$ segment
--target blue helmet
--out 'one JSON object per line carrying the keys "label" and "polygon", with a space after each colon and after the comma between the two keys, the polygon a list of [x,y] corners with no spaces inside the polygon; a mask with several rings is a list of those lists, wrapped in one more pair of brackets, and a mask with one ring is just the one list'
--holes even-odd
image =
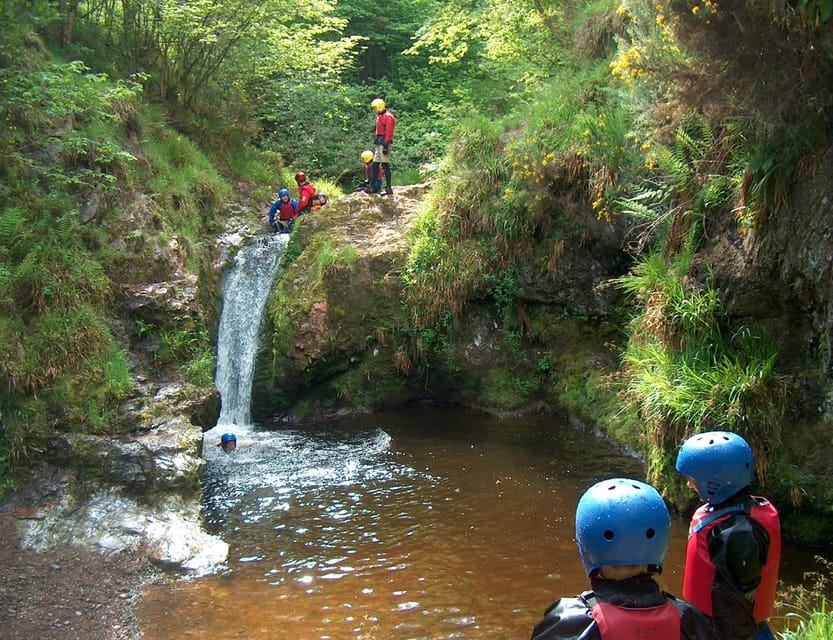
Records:
{"label": "blue helmet", "polygon": [[703,433],[693,436],[684,442],[677,456],[676,465],[677,471],[693,480],[698,494],[703,501],[713,504],[720,504],[751,484],[754,479],[754,456],[751,448],[745,439],[735,433],[724,431],[716,431]]}
{"label": "blue helmet", "polygon": [[221,437],[221,439],[217,446],[221,446],[225,450],[228,445],[232,443],[236,446],[237,439],[234,433],[224,433]]}
{"label": "blue helmet", "polygon": [[661,496],[652,486],[636,480],[621,478],[615,478],[596,483],[585,492],[579,501],[576,512],[576,538],[580,556],[588,577],[601,566],[653,565],[657,571],[661,571],[670,536],[670,519],[667,508]]}
{"label": "blue helmet", "polygon": [[278,197],[280,198],[286,196],[290,196],[288,189],[284,188],[283,188],[278,191]]}

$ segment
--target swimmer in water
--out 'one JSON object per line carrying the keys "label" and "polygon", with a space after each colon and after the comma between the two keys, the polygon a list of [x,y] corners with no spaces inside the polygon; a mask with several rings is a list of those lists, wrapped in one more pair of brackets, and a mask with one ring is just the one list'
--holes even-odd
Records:
{"label": "swimmer in water", "polygon": [[225,453],[230,453],[236,449],[237,444],[237,440],[236,436],[232,433],[226,433],[221,436],[221,439],[217,446],[220,446]]}

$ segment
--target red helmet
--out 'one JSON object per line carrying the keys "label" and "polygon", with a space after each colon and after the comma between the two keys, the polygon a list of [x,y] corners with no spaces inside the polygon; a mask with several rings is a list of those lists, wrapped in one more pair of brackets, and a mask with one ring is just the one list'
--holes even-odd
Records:
{"label": "red helmet", "polygon": [[301,172],[296,173],[295,177],[295,181],[300,184],[301,183],[305,182],[307,178],[305,173],[301,171]]}

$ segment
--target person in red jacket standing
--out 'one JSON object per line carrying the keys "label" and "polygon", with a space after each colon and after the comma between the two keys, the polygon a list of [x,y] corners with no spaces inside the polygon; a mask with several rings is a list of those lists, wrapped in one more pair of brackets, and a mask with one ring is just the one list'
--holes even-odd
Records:
{"label": "person in red jacket standing", "polygon": [[314,185],[308,181],[306,175],[302,170],[295,174],[295,180],[298,186],[299,192],[297,211],[299,215],[308,212],[310,208],[317,191]]}
{"label": "person in red jacket standing", "polygon": [[384,100],[376,97],[371,103],[371,108],[376,112],[377,116],[375,131],[375,151],[370,173],[371,176],[377,176],[381,167],[385,180],[385,190],[381,193],[381,186],[377,187],[375,183],[371,183],[369,192],[384,195],[392,195],[390,159],[391,161],[391,146],[394,136],[395,118],[391,112],[387,110]]}

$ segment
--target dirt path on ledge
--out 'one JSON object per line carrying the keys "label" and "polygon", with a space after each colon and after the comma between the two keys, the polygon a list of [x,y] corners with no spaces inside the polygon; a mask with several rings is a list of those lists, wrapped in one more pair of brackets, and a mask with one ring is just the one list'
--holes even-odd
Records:
{"label": "dirt path on ledge", "polygon": [[106,556],[98,552],[66,545],[43,553],[20,549],[15,519],[13,513],[0,513],[0,640],[137,640],[143,637],[134,613],[144,585],[162,578],[162,574],[145,557],[138,554]]}

